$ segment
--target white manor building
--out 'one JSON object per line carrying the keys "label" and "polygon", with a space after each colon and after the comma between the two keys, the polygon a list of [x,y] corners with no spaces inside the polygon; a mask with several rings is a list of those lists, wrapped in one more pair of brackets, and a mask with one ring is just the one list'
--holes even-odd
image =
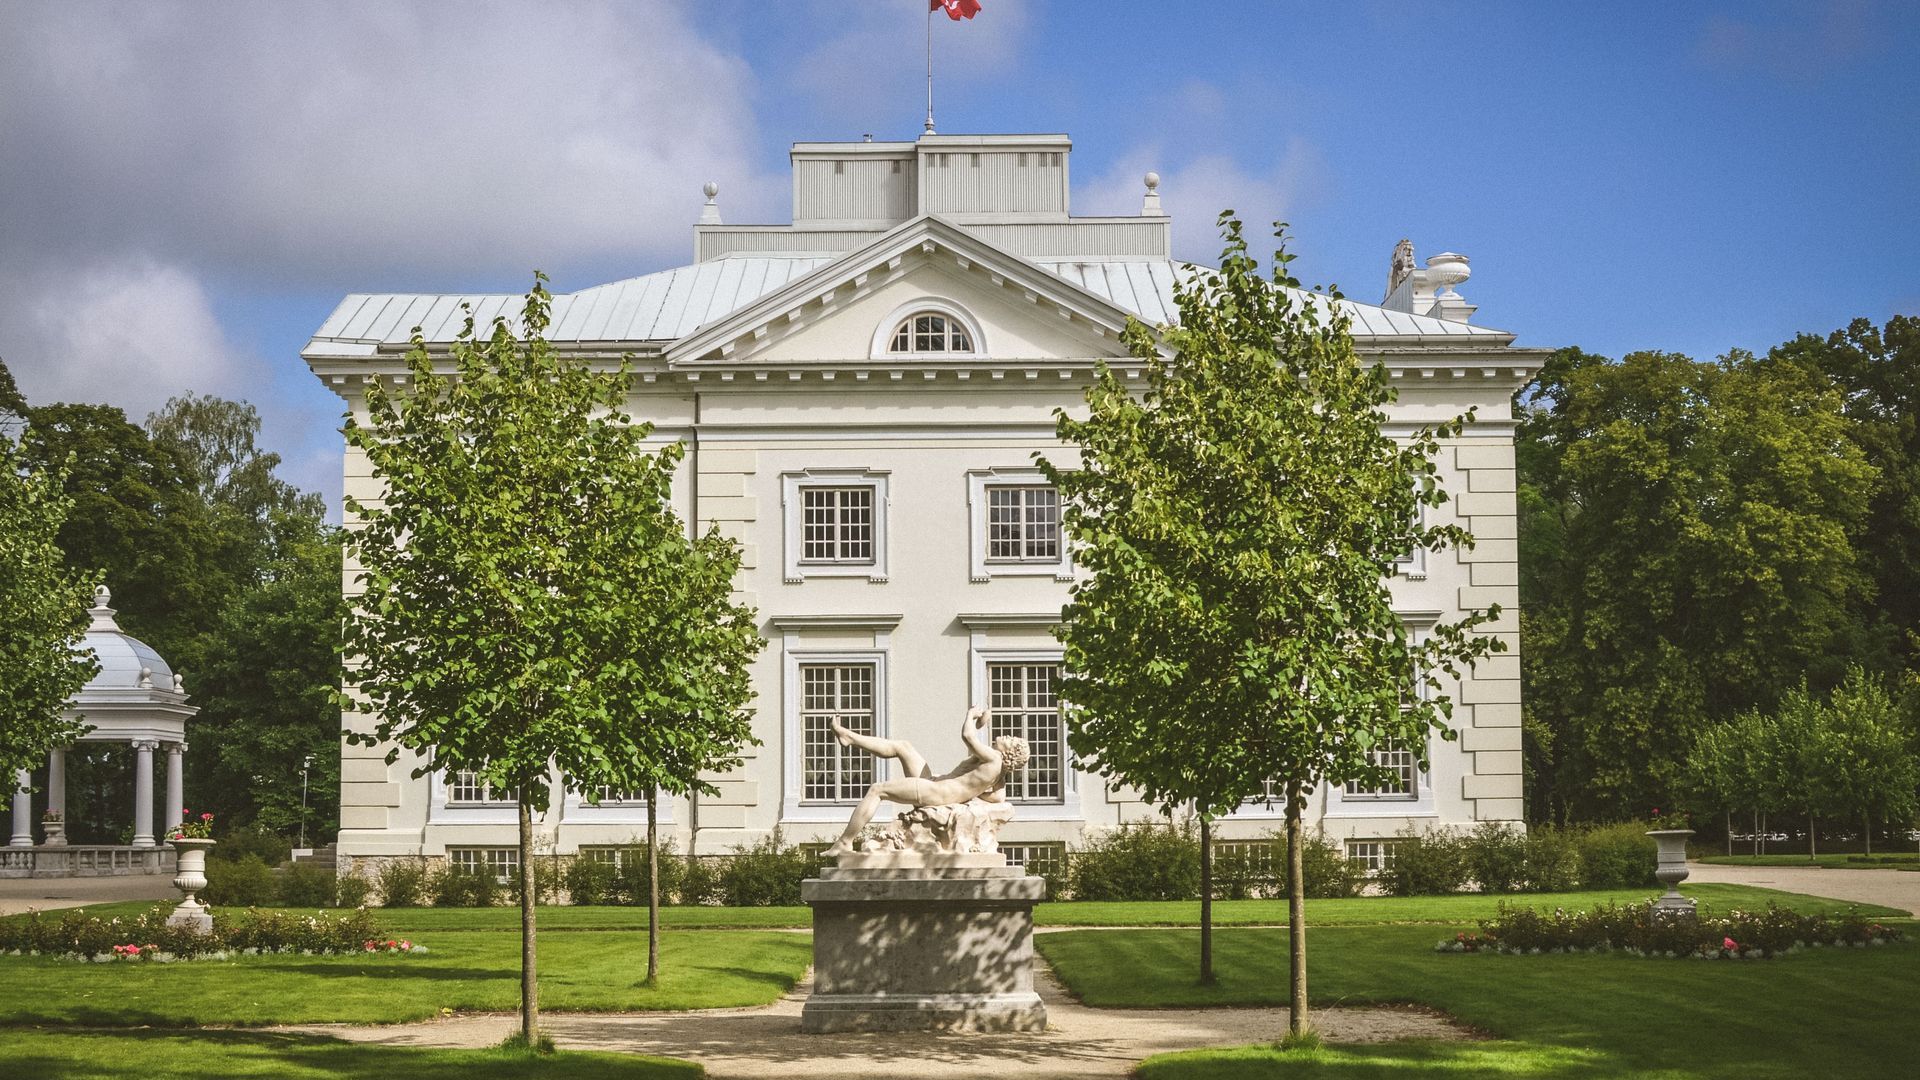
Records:
{"label": "white manor building", "polygon": [[[738,594],[757,608],[768,644],[753,671],[760,747],[717,782],[719,796],[661,805],[663,831],[710,854],[780,831],[791,842],[829,841],[875,774],[875,762],[833,742],[829,721],[915,741],[940,768],[961,753],[957,730],[970,705],[990,705],[995,729],[1025,736],[1034,757],[1007,789],[1019,808],[1001,839],[1016,860],[1045,859],[1091,832],[1159,818],[1157,809],[1073,766],[1052,689],[1061,651],[1051,635],[1075,571],[1059,529],[1057,500],[1032,464],[1035,451],[1059,454],[1052,411],[1080,409],[1095,359],[1127,362],[1120,335],[1130,315],[1155,325],[1172,319],[1177,262],[1151,174],[1139,216],[1071,217],[1067,136],[929,134],[911,142],[798,143],[793,148],[793,224],[723,225],[711,186],[694,238],[694,263],[555,297],[550,341],[587,360],[637,359],[629,411],[689,448],[674,494],[684,520],[719,526],[745,548]],[[1328,788],[1313,795],[1312,816],[1355,857],[1378,863],[1384,841],[1406,827],[1518,820],[1522,815],[1515,494],[1510,398],[1544,354],[1512,347],[1513,334],[1470,324],[1473,309],[1451,287],[1466,278],[1466,259],[1441,254],[1419,269],[1402,241],[1381,305],[1348,304],[1359,351],[1387,365],[1399,394],[1389,426],[1400,432],[1477,407],[1480,422],[1444,449],[1440,471],[1477,548],[1409,558],[1391,588],[1413,629],[1498,602],[1506,648],[1452,690],[1459,741],[1437,744],[1431,766],[1381,790]],[[387,766],[380,748],[343,747],[341,864],[416,854],[504,868],[517,858],[514,805],[463,775],[411,779],[412,759]],[[412,327],[443,348],[458,332],[466,303],[480,326],[518,309],[518,295],[348,295],[301,353],[314,373],[356,410],[366,377],[401,374]],[[645,824],[644,803],[610,791],[596,806],[573,794],[557,800],[543,823],[560,855],[631,842]],[[1217,827],[1222,838],[1254,838],[1280,827],[1280,806],[1253,804]],[[345,491],[363,499],[378,495],[365,459],[347,450]]]}

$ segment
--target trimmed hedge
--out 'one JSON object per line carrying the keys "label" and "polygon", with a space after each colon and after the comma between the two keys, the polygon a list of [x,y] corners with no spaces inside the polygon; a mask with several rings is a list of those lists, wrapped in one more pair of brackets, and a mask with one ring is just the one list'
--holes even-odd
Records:
{"label": "trimmed hedge", "polygon": [[1436,951],[1523,954],[1623,951],[1643,956],[1749,959],[1777,958],[1808,947],[1877,946],[1904,939],[1904,932],[1852,912],[1839,916],[1799,914],[1770,904],[1765,911],[1730,911],[1720,916],[1701,910],[1691,917],[1658,913],[1650,904],[1602,905],[1588,911],[1509,909],[1503,905],[1496,919],[1482,921],[1479,934],[1462,933],[1436,944]]}
{"label": "trimmed hedge", "polygon": [[215,954],[284,952],[330,954],[394,951],[369,949],[369,943],[384,943],[388,937],[364,908],[341,914],[296,915],[253,911],[216,917],[211,934],[165,924],[172,909],[162,904],[134,918],[103,918],[75,910],[53,916],[36,912],[0,921],[0,953],[64,955],[85,959],[183,959]]}
{"label": "trimmed hedge", "polygon": [[1469,889],[1490,893],[1552,892],[1655,887],[1656,846],[1643,825],[1634,823],[1567,829],[1539,826],[1524,834],[1503,823],[1484,823],[1468,834],[1448,829],[1406,830],[1394,837],[1392,862],[1376,878],[1383,891],[1394,896],[1437,895]]}

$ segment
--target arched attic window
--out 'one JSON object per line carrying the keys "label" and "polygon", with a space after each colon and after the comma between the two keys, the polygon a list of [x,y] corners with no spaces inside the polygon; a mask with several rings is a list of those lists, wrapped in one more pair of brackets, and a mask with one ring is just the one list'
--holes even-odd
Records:
{"label": "arched attic window", "polygon": [[924,311],[913,314],[899,323],[891,337],[888,352],[895,353],[973,353],[973,345],[968,330],[958,321],[939,311]]}
{"label": "arched attic window", "polygon": [[986,354],[979,324],[962,308],[943,299],[924,297],[897,308],[876,327],[871,352],[872,357],[977,357]]}

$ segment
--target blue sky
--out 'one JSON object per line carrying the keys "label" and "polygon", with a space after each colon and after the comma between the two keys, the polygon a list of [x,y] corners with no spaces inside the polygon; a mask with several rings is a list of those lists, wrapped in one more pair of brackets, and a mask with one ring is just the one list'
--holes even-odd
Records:
{"label": "blue sky", "polygon": [[[304,340],[346,291],[521,290],[537,266],[567,290],[685,262],[703,180],[717,180],[729,222],[786,219],[786,145],[800,139],[913,137],[924,112],[924,23],[917,0],[571,4],[555,13],[511,4],[48,4],[0,0],[0,279],[0,351],[32,400],[108,400],[137,417],[187,388],[254,400],[297,482],[337,494],[337,405],[297,359]],[[1395,240],[1471,256],[1476,321],[1517,331],[1523,345],[1576,345],[1610,355],[1651,347],[1707,356],[1920,309],[1920,77],[1920,5],[1908,3],[1371,4],[987,1],[974,23],[935,22],[940,130],[1071,133],[1076,212],[1137,212],[1141,173],[1157,169],[1182,256],[1210,259],[1212,215],[1229,204],[1250,221],[1292,221],[1302,276],[1377,301]]]}

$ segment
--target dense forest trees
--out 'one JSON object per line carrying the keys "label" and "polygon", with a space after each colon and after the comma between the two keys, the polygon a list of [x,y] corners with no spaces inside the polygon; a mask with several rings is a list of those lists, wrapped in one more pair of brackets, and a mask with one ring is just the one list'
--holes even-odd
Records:
{"label": "dense forest trees", "polygon": [[[1898,741],[1914,753],[1916,695],[1909,690],[1920,636],[1920,320],[1897,316],[1880,328],[1862,319],[1824,338],[1805,335],[1757,356],[1737,351],[1712,362],[1650,351],[1614,361],[1570,348],[1557,353],[1519,397],[1520,545],[1529,813],[1539,821],[1637,818],[1674,801],[1702,772],[1693,755],[1734,753],[1784,707],[1826,697],[1857,667],[1847,700],[1859,700],[1868,685],[1890,687]],[[1714,764],[1750,792],[1765,786],[1754,763],[1737,766],[1721,755]],[[1859,800],[1831,787],[1835,812]],[[1806,801],[1817,794],[1796,790],[1768,797]]]}

